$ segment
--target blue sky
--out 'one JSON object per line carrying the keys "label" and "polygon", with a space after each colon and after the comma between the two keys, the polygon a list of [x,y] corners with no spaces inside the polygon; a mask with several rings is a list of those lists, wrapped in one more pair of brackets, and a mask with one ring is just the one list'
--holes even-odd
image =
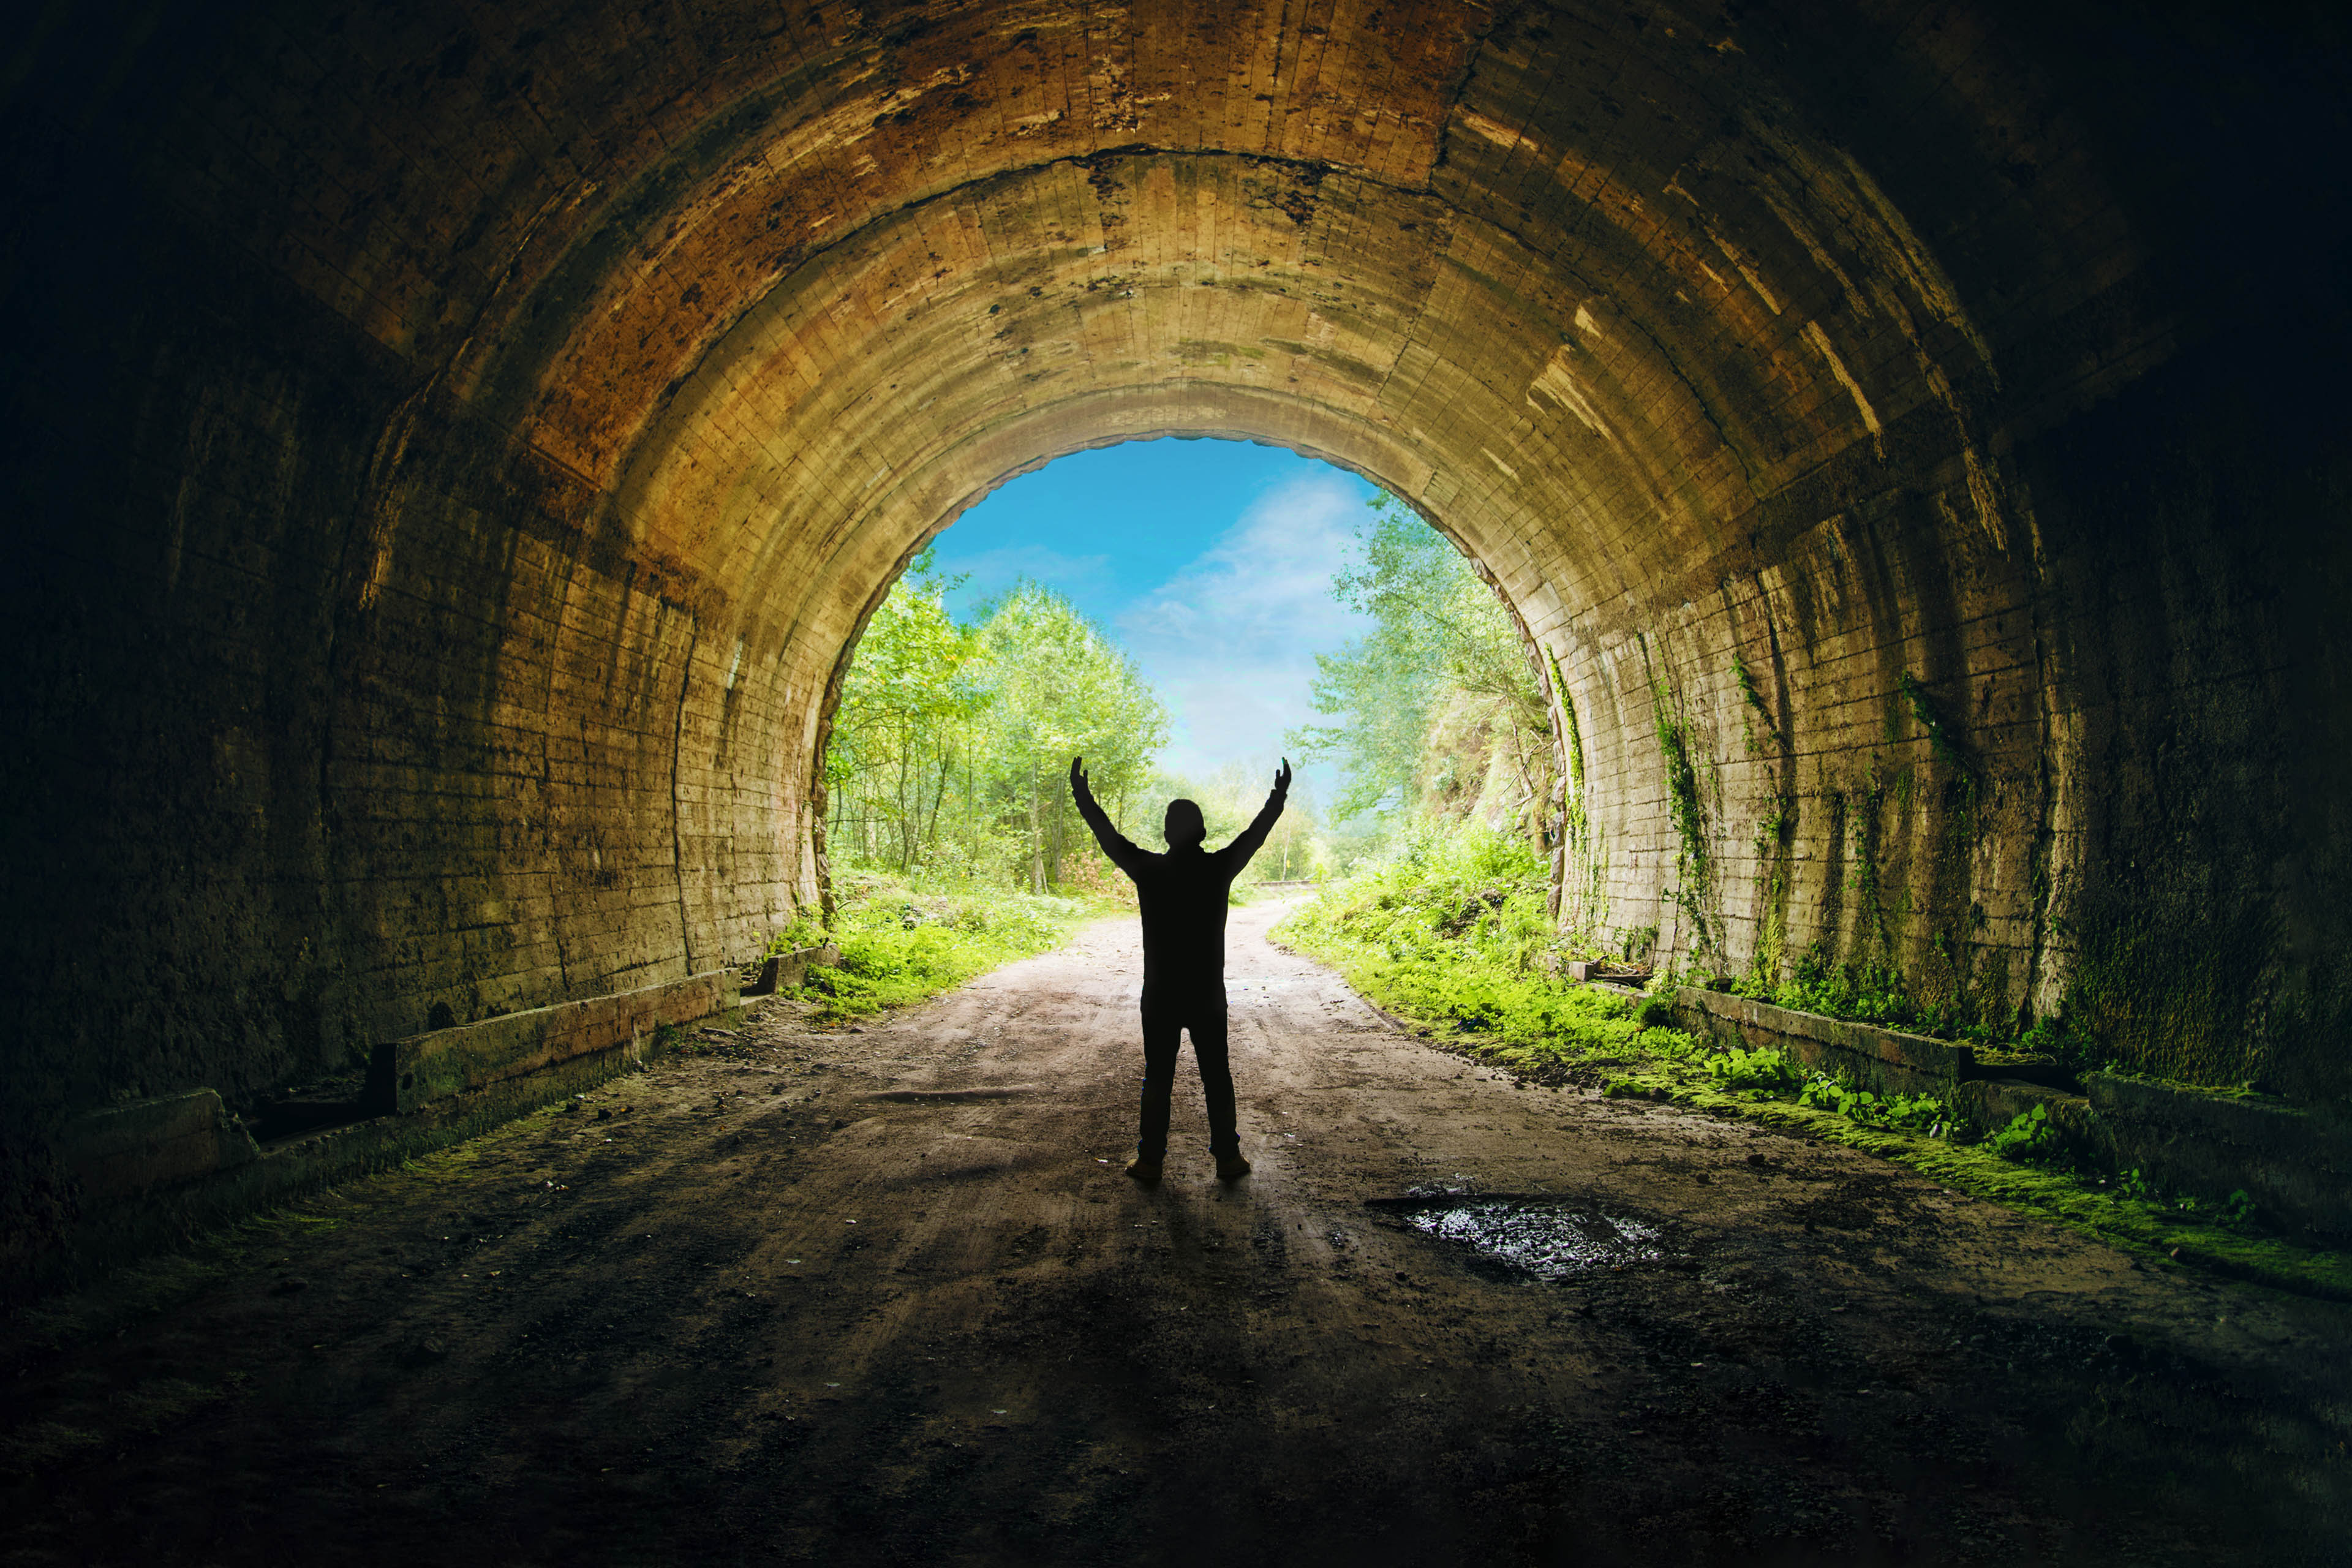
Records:
{"label": "blue sky", "polygon": [[1232,763],[1271,767],[1286,730],[1314,718],[1308,699],[1316,653],[1333,651],[1362,630],[1362,622],[1331,599],[1330,576],[1344,563],[1376,489],[1356,476],[1281,448],[1233,441],[1160,439],[1076,453],[1010,482],[969,510],[934,542],[940,569],[970,578],[949,603],[961,614],[1025,577],[1061,592],[1130,651],[1170,710],[1171,735],[1160,761],[1163,770],[1200,779]]}

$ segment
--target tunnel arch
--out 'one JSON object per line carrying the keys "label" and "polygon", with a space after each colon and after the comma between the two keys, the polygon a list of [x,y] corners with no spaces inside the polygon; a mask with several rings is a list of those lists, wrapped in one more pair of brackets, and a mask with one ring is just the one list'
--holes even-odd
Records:
{"label": "tunnel arch", "polygon": [[[2341,142],[2341,49],[2323,25],[2165,13],[2123,62],[2093,23],[1990,0],[1898,13],[1838,0],[1758,16],[1698,5],[1139,4],[1115,12],[999,5],[780,9],[727,0],[654,18],[603,7],[164,9],[144,32],[93,12],[28,44],[5,104],[26,160],[9,230],[22,419],[9,436],[28,542],[9,618],[24,678],[11,876],[26,975],[8,1068],[22,1173],[54,1119],[121,1094],[212,1084],[233,1095],[336,1069],[378,1040],[735,962],[814,890],[807,789],[829,686],[861,621],[919,541],[1021,467],[1101,440],[1211,433],[1284,443],[1376,478],[1485,563],[1555,675],[1577,800],[1556,869],[1565,921],[1722,969],[1876,952],[1990,1013],[2046,1014],[2071,998],[2131,1064],[2198,1080],[2342,1092],[2344,826],[2323,782],[2347,735],[2340,655],[2318,630],[2342,602],[2343,393],[2322,369],[2343,342],[2344,205],[2309,170]],[[158,983],[118,996],[102,954],[149,951]],[[2249,73],[2297,88],[2250,100]]]}

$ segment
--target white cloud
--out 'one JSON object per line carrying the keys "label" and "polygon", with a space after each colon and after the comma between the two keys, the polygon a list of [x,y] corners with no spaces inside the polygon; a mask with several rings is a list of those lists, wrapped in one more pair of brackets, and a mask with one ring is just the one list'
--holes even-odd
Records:
{"label": "white cloud", "polygon": [[1354,534],[1365,518],[1360,488],[1337,474],[1308,476],[1283,485],[1256,502],[1212,547],[1120,614],[1116,630],[1170,708],[1171,733],[1160,764],[1171,772],[1202,777],[1228,763],[1268,759],[1281,751],[1283,731],[1315,718],[1309,700],[1315,653],[1332,651],[1362,630],[1365,622],[1331,598],[1331,576],[1348,559]]}

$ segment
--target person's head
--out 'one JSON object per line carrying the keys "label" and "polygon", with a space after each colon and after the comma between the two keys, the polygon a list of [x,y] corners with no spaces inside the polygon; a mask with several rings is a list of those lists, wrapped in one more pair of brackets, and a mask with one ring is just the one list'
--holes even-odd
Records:
{"label": "person's head", "polygon": [[1192,800],[1180,798],[1171,801],[1166,810],[1163,832],[1171,849],[1196,847],[1204,840],[1206,834],[1205,822],[1201,808]]}

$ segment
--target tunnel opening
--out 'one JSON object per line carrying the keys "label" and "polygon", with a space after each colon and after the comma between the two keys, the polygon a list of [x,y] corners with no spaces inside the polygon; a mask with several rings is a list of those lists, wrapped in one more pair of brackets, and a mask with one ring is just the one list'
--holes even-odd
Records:
{"label": "tunnel opening", "polygon": [[[828,24],[710,5],[656,39],[438,13],[403,28],[278,11],[169,17],[135,39],[79,20],[42,35],[5,105],[28,157],[6,289],[27,329],[10,462],[32,530],[9,603],[17,690],[11,916],[26,973],[5,1059],[10,1247],[52,1246],[89,1196],[163,1190],[193,1168],[169,1161],[110,1187],[74,1140],[140,1112],[192,1148],[231,1139],[208,1109],[385,1067],[392,1098],[512,1084],[458,1061],[572,1049],[619,1060],[723,1001],[724,978],[820,896],[823,740],[856,632],[937,523],[1044,455],[1152,435],[1272,441],[1376,479],[1484,564],[1538,651],[1573,798],[1551,868],[1559,921],[1711,976],[1883,965],[1971,1025],[2069,1023],[2124,1075],[2261,1097],[2316,1128],[2347,1092],[2343,829],[2327,781],[2348,723],[2329,622],[2342,595],[2340,312],[2327,292],[2344,215],[2270,149],[2334,147],[2332,53],[2288,47],[2266,22],[2168,16],[2125,82],[2073,22],[1995,4],[1917,29],[1839,5],[1787,21],[1556,6],[1482,21],[1436,7],[1336,16],[1304,51],[1276,14],[1243,7],[1212,36],[1160,15],[1113,39],[1072,13],[1007,34],[996,10]],[[2212,59],[2297,89],[2216,109],[2211,140],[2184,151],[2137,106],[2213,101]],[[150,240],[114,244],[125,203]]]}
{"label": "tunnel opening", "polygon": [[[1014,472],[922,541],[843,650],[812,787],[824,788],[825,871],[851,863],[898,876],[941,877],[959,887],[1023,879],[1034,894],[1074,884],[1099,893],[1113,884],[1055,778],[1083,752],[1108,808],[1138,841],[1156,845],[1160,810],[1179,795],[1206,803],[1211,837],[1221,844],[1255,813],[1264,780],[1310,717],[1317,656],[1338,649],[1352,621],[1332,595],[1374,489],[1360,479],[1276,445],[1214,439],[1112,441]],[[1268,851],[1277,870],[1307,858],[1298,822],[1321,823],[1311,777]],[[1008,840],[1023,843],[1017,877],[1007,868]]]}

